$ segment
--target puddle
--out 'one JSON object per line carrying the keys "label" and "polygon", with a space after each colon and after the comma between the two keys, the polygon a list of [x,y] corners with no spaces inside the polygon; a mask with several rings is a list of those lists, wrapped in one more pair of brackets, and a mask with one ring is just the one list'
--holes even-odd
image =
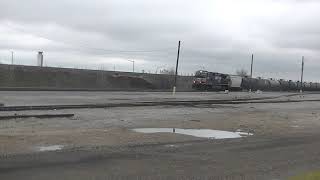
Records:
{"label": "puddle", "polygon": [[237,129],[236,132],[237,133],[243,136],[247,136],[252,135],[254,134],[251,132],[255,132],[253,130],[245,131],[241,129]]}
{"label": "puddle", "polygon": [[135,128],[137,129],[132,129],[133,131],[143,133],[175,133],[179,134],[188,135],[196,137],[218,139],[236,138],[240,138],[244,136],[253,135],[252,133],[240,132],[234,132],[217,130],[205,129],[188,129],[170,128]]}
{"label": "puddle", "polygon": [[177,145],[169,144],[170,145],[165,145],[165,147],[173,148],[178,147]]}
{"label": "puddle", "polygon": [[45,151],[52,151],[61,150],[63,147],[63,145],[54,145],[50,146],[42,146],[38,147],[38,151],[42,152]]}

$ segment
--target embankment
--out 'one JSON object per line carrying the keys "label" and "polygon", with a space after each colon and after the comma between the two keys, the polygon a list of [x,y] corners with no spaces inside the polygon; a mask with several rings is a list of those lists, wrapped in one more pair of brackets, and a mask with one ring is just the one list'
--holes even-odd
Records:
{"label": "embankment", "polygon": [[[14,65],[0,64],[0,90],[98,90],[96,91],[103,90],[168,90],[172,89],[174,82],[174,75],[157,74],[137,73],[128,72],[108,71],[96,70],[78,69],[66,68],[44,67],[32,66]],[[192,76],[178,76],[177,83],[177,90],[182,91],[187,91],[191,90],[192,80]]]}

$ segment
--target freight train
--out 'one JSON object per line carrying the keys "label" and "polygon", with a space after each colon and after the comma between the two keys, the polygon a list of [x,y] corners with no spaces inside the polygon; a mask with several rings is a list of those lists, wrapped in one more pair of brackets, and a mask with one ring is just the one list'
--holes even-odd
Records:
{"label": "freight train", "polygon": [[[232,75],[213,72],[203,71],[205,70],[198,70],[195,74],[192,86],[193,89],[200,90],[214,90],[218,91],[223,90],[250,90],[255,91],[259,90],[264,91],[299,91],[301,88],[301,83],[298,81],[293,81],[291,80],[287,81],[282,79],[278,80],[272,79],[254,78],[237,76],[238,75]],[[304,82],[302,84],[302,89],[305,91],[320,91],[320,83]]]}

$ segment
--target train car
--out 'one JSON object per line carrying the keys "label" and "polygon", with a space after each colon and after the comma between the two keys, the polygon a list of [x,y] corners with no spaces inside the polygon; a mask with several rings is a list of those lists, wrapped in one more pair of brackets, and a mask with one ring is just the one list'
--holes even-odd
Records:
{"label": "train car", "polygon": [[296,91],[298,91],[300,86],[298,81],[293,82],[295,83]]}
{"label": "train car", "polygon": [[311,84],[306,82],[304,82],[304,86],[303,90],[308,91],[312,90],[311,89]]}
{"label": "train car", "polygon": [[242,78],[241,89],[247,90],[251,90],[254,91],[258,90],[259,86],[259,80],[255,78],[245,77]]}
{"label": "train car", "polygon": [[263,79],[260,77],[258,77],[256,86],[255,90],[262,90],[260,91],[265,90],[269,90],[271,86],[270,87],[270,82],[268,80],[264,79]]}
{"label": "train car", "polygon": [[275,91],[279,91],[280,89],[280,82],[271,78],[272,79],[269,79],[270,86],[270,90]]}
{"label": "train car", "polygon": [[242,79],[241,88],[245,90],[249,90],[250,88],[250,78],[248,77],[243,77]]}
{"label": "train car", "polygon": [[310,85],[311,89],[309,90],[314,91],[318,90],[317,89],[317,87],[316,83],[314,83],[310,82]]}
{"label": "train car", "polygon": [[251,78],[250,81],[250,89],[253,91],[255,91],[259,89],[259,80],[256,78]]}
{"label": "train car", "polygon": [[297,86],[297,90],[300,90],[301,88],[301,82],[300,81],[296,81]]}
{"label": "train car", "polygon": [[280,86],[281,91],[288,91],[289,89],[289,82],[282,79],[279,80]]}
{"label": "train car", "polygon": [[242,90],[242,87],[241,87],[243,79],[241,76],[234,75],[230,75],[230,82],[229,89],[232,90]]}
{"label": "train car", "polygon": [[[264,91],[297,91],[301,89],[301,82],[297,81],[293,81],[291,80],[287,81],[283,79],[278,80],[270,79],[255,78],[247,77],[242,77],[234,75],[222,74],[223,73],[210,72],[201,70],[196,72],[192,86],[194,89],[203,90],[250,90],[255,91],[259,90]],[[305,91],[320,91],[320,83],[304,82],[302,84],[302,89]]]}
{"label": "train car", "polygon": [[291,80],[288,81],[289,86],[289,90],[292,91],[296,91],[298,89],[297,84],[297,83]]}

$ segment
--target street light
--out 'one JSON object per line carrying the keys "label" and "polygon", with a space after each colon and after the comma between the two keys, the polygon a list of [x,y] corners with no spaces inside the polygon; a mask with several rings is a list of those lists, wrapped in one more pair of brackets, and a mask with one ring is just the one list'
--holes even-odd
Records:
{"label": "street light", "polygon": [[14,53],[15,52],[11,51],[11,63],[13,66],[14,62]]}
{"label": "street light", "polygon": [[133,60],[128,60],[128,61],[133,63],[133,73],[134,71],[134,65],[135,61]]}

